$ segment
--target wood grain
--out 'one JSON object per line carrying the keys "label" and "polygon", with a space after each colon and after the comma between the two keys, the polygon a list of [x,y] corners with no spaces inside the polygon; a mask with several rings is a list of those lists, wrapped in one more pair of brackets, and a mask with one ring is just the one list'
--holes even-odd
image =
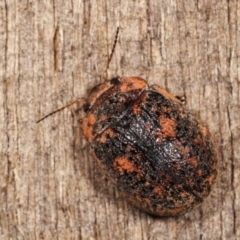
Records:
{"label": "wood grain", "polygon": [[[240,45],[240,1],[236,0],[196,0],[160,1],[148,0],[120,1],[104,0],[75,0],[33,1],[1,0],[0,5],[0,154],[0,239],[142,239],[179,239],[183,240],[202,239],[240,239],[240,126],[239,122],[240,106]],[[124,201],[101,173],[89,152],[89,148],[82,136],[78,122],[77,105],[58,113],[38,124],[34,123],[42,116],[79,97],[87,97],[89,90],[100,81],[110,53],[117,27],[120,26],[120,36],[108,73],[108,77],[121,76],[140,76],[148,80],[150,84],[159,84],[175,95],[186,95],[188,107],[208,125],[219,149],[219,176],[214,189],[202,206],[185,215],[175,218],[155,218],[133,207]]]}

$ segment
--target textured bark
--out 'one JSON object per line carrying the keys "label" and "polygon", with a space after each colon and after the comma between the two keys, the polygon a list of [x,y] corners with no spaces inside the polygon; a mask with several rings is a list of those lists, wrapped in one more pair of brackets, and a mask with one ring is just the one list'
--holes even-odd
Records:
{"label": "textured bark", "polygon": [[[1,0],[0,5],[0,114],[1,120],[0,125],[0,239],[170,239],[240,239],[240,126],[239,122],[240,104],[239,70],[240,66],[240,30],[239,26],[240,2],[236,0],[227,1],[219,0],[194,1],[186,0],[170,1],[164,0],[106,1],[78,0],[33,1]],[[82,136],[78,121],[79,114],[70,114],[76,112],[76,105],[52,116],[38,124],[34,122],[44,115],[79,97],[87,97],[89,90],[101,80],[114,39],[117,26],[120,26],[120,37],[108,73],[108,77],[121,76],[139,76],[147,80],[151,84],[159,84],[175,95],[187,95],[187,108],[191,110],[207,124],[219,149],[219,175],[214,189],[211,194],[201,206],[191,212],[176,218],[155,218],[129,205],[104,177],[89,152],[89,148]]]}

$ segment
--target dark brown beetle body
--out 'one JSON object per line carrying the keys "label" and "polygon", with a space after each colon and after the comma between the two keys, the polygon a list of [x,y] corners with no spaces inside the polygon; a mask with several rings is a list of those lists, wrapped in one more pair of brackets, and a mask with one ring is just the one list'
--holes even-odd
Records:
{"label": "dark brown beetle body", "polygon": [[200,204],[209,193],[217,174],[217,153],[208,130],[193,116],[182,105],[180,101],[165,90],[157,86],[149,87],[145,80],[137,77],[116,78],[96,86],[92,91],[88,99],[89,107],[83,120],[82,125],[83,132],[86,138],[91,145],[92,151],[100,166],[125,197],[129,201],[136,206],[152,214],[162,216],[174,216],[187,211]]}

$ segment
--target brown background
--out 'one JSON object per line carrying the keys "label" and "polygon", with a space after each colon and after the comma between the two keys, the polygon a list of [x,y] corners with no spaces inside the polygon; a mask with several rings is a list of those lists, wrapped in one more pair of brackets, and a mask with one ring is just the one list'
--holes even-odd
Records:
{"label": "brown background", "polygon": [[[239,75],[240,71],[240,0],[138,0],[134,1],[112,0],[49,0],[41,1],[21,0],[0,0],[0,7],[0,191],[0,239],[158,239],[229,239],[240,239],[240,127],[239,123],[240,103]],[[111,49],[117,26],[121,27],[118,44],[109,71],[109,77],[120,76],[140,76],[148,80],[150,84],[159,84],[175,95],[187,95],[187,106],[208,125],[219,149],[220,162],[218,179],[214,189],[201,207],[180,217],[163,219],[152,217],[126,203],[101,173],[89,153],[89,147],[83,139],[77,123],[77,118],[72,114],[76,106],[58,113],[39,124],[34,122],[47,113],[79,97],[86,97],[90,88],[100,82]]]}

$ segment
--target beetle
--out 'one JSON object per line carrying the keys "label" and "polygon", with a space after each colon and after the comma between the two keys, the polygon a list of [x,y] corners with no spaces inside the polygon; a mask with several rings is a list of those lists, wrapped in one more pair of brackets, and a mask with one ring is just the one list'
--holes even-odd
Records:
{"label": "beetle", "polygon": [[[187,110],[180,100],[172,95],[164,89],[157,85],[149,86],[146,80],[139,77],[116,77],[99,84],[92,89],[87,99],[80,98],[57,110],[47,115],[37,122],[71,105],[77,101],[81,102],[85,112],[81,125],[83,135],[90,144],[92,153],[99,166],[105,174],[113,183],[127,200],[134,205],[153,215],[162,216],[174,216],[184,213],[201,204],[204,198],[208,196],[217,175],[218,155],[212,138],[207,128],[203,123]],[[118,31],[117,29],[114,45],[106,67],[108,69],[117,41]]]}

